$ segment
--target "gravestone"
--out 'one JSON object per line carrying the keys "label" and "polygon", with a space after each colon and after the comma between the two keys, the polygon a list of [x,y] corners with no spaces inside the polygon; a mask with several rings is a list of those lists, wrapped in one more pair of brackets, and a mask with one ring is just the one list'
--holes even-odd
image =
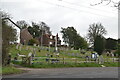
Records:
{"label": "gravestone", "polygon": [[28,57],[31,57],[32,55],[31,51],[28,55]]}
{"label": "gravestone", "polygon": [[70,56],[70,53],[67,54]]}
{"label": "gravestone", "polygon": [[99,64],[104,64],[104,59],[102,55],[100,56],[99,57]]}
{"label": "gravestone", "polygon": [[58,54],[57,52],[56,57],[59,57],[59,53]]}
{"label": "gravestone", "polygon": [[79,55],[79,53],[76,53],[77,58]]}
{"label": "gravestone", "polygon": [[35,48],[31,48],[32,53],[34,49]]}
{"label": "gravestone", "polygon": [[30,48],[27,46],[26,49],[27,50]]}
{"label": "gravestone", "polygon": [[49,53],[46,53],[46,57],[49,57]]}
{"label": "gravestone", "polygon": [[39,45],[36,47],[41,47]]}
{"label": "gravestone", "polygon": [[73,54],[72,52],[72,56],[75,56],[74,52]]}
{"label": "gravestone", "polygon": [[114,55],[115,54],[111,53],[112,57],[114,57]]}
{"label": "gravestone", "polygon": [[21,51],[22,48],[22,44],[20,44],[19,50]]}
{"label": "gravestone", "polygon": [[85,57],[87,63],[89,60],[89,56],[87,55]]}
{"label": "gravestone", "polygon": [[92,53],[91,56],[92,59],[95,59],[95,53]]}
{"label": "gravestone", "polygon": [[36,48],[33,48],[33,53],[35,57],[36,55]]}
{"label": "gravestone", "polygon": [[74,50],[74,48],[71,48],[71,50]]}
{"label": "gravestone", "polygon": [[16,49],[19,49],[19,44],[17,44],[16,47]]}
{"label": "gravestone", "polygon": [[116,54],[116,58],[117,57],[120,55]]}
{"label": "gravestone", "polygon": [[36,46],[36,44],[33,45]]}
{"label": "gravestone", "polygon": [[30,52],[28,55],[28,64],[31,65],[33,58],[34,57],[32,53]]}
{"label": "gravestone", "polygon": [[36,53],[38,50],[38,48],[36,48]]}

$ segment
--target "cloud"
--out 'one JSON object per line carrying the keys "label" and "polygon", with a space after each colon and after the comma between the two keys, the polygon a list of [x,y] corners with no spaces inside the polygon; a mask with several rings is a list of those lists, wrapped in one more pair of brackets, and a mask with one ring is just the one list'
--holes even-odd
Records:
{"label": "cloud", "polygon": [[7,12],[11,14],[13,18],[14,21],[23,20],[25,20],[29,22],[34,21],[36,22],[43,21],[49,25],[53,33],[53,34],[60,33],[61,27],[63,27],[74,26],[75,28],[81,36],[85,36],[89,27],[89,25],[95,22],[101,22],[104,26],[108,32],[109,33],[105,36],[107,37],[118,38],[118,16],[117,11],[115,8],[108,6],[102,5],[94,6],[94,7],[89,5],[92,3],[96,3],[96,1],[94,0],[64,0],[60,1],[56,0],[11,0],[13,1],[7,0],[5,0],[0,3],[1,5],[2,3],[2,9]]}

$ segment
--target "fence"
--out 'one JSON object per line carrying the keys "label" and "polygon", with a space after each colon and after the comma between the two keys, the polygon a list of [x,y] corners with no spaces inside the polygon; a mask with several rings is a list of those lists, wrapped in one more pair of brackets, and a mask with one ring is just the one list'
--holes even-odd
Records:
{"label": "fence", "polygon": [[64,63],[62,64],[69,63],[98,63],[111,62],[118,62],[119,60],[119,58],[103,58],[103,60],[98,59],[100,58],[95,59],[91,59],[85,58],[82,59],[78,58],[63,58],[65,57],[61,58],[53,58],[39,57],[34,57],[29,60],[32,60],[27,62],[36,63]]}

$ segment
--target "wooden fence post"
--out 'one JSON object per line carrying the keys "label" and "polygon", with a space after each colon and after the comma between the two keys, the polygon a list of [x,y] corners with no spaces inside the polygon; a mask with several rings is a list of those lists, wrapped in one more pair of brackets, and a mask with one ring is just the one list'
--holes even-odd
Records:
{"label": "wooden fence post", "polygon": [[75,58],[75,63],[77,63],[77,58]]}
{"label": "wooden fence post", "polygon": [[113,61],[114,63],[114,59],[113,57]]}
{"label": "wooden fence post", "polygon": [[64,60],[64,56],[63,59],[63,65],[65,63]]}
{"label": "wooden fence post", "polygon": [[31,57],[28,57],[28,65],[31,65]]}

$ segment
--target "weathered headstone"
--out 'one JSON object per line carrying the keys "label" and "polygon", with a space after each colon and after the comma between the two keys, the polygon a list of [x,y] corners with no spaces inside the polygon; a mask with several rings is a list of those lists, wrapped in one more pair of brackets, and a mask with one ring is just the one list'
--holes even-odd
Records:
{"label": "weathered headstone", "polygon": [[117,57],[120,55],[116,54],[116,58]]}
{"label": "weathered headstone", "polygon": [[40,47],[39,44],[38,47]]}
{"label": "weathered headstone", "polygon": [[36,48],[33,48],[33,53],[35,57],[36,55]]}
{"label": "weathered headstone", "polygon": [[33,45],[36,46],[36,44]]}
{"label": "weathered headstone", "polygon": [[74,50],[74,48],[71,48],[71,50]]}
{"label": "weathered headstone", "polygon": [[76,53],[77,58],[79,55],[79,53]]}
{"label": "weathered headstone", "polygon": [[19,44],[17,44],[16,47],[17,50],[19,48]]}
{"label": "weathered headstone", "polygon": [[33,51],[33,48],[31,46],[30,50]]}
{"label": "weathered headstone", "polygon": [[87,55],[85,58],[87,63],[89,60],[89,56]]}
{"label": "weathered headstone", "polygon": [[27,50],[30,48],[27,46],[26,49]]}
{"label": "weathered headstone", "polygon": [[114,57],[114,55],[115,54],[111,53],[112,57]]}
{"label": "weathered headstone", "polygon": [[38,48],[36,48],[36,53],[38,50]]}
{"label": "weathered headstone", "polygon": [[28,55],[28,57],[31,57],[32,55],[31,51]]}
{"label": "weathered headstone", "polygon": [[49,57],[49,55],[50,54],[46,53],[46,57]]}
{"label": "weathered headstone", "polygon": [[20,44],[19,50],[21,51],[22,48],[22,44]]}
{"label": "weathered headstone", "polygon": [[57,52],[56,57],[59,57],[59,53],[58,54]]}
{"label": "weathered headstone", "polygon": [[102,55],[100,56],[99,57],[99,64],[103,64],[104,63],[104,59]]}
{"label": "weathered headstone", "polygon": [[70,56],[70,53],[67,54]]}
{"label": "weathered headstone", "polygon": [[72,52],[72,56],[75,56],[74,52],[73,54]]}

